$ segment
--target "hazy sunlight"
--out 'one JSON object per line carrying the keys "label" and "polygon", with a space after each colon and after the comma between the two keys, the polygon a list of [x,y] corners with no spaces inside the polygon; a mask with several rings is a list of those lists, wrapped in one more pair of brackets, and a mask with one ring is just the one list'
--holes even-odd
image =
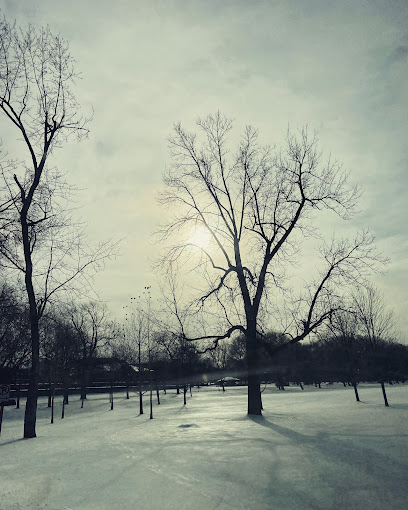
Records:
{"label": "hazy sunlight", "polygon": [[209,246],[211,239],[211,234],[204,226],[198,226],[191,230],[191,234],[188,240],[188,243],[197,246],[198,248],[205,249]]}

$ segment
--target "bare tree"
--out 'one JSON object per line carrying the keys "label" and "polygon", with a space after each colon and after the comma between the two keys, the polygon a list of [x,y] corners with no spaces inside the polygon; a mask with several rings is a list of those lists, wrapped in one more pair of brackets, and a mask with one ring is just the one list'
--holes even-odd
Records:
{"label": "bare tree", "polygon": [[72,381],[74,377],[80,355],[80,344],[78,336],[72,325],[64,314],[62,310],[58,309],[54,309],[44,317],[40,327],[44,332],[43,339],[40,350],[48,376],[48,381],[50,385],[49,402],[49,408],[51,406],[56,384],[62,384],[64,404],[68,404],[69,385]]}
{"label": "bare tree", "polygon": [[[323,342],[332,346],[334,344],[337,348],[337,362],[343,361],[345,373],[354,388],[355,398],[358,403],[360,400],[357,385],[359,381],[358,368],[361,347],[361,343],[358,337],[359,328],[356,313],[352,311],[341,311],[333,316],[327,327],[326,335],[323,336]],[[327,337],[327,333],[334,336]],[[339,351],[342,355],[339,356]]]}
{"label": "bare tree", "polygon": [[59,291],[71,283],[87,269],[107,256],[106,246],[102,245],[93,252],[81,248],[82,235],[71,224],[63,212],[62,202],[71,191],[61,174],[48,164],[50,154],[73,134],[80,138],[88,134],[87,119],[82,117],[72,89],[78,76],[74,68],[74,61],[69,52],[68,43],[58,35],[54,35],[48,27],[37,29],[31,26],[22,31],[4,18],[0,20],[0,111],[2,120],[9,129],[8,136],[12,136],[13,128],[20,144],[20,160],[1,160],[2,183],[0,205],[3,227],[0,237],[0,261],[4,267],[16,269],[23,274],[28,299],[31,335],[31,368],[24,424],[24,438],[35,437],[40,340],[39,321],[49,300]]}
{"label": "bare tree", "polygon": [[113,347],[113,354],[119,358],[124,360],[138,367],[138,382],[139,404],[139,411],[140,415],[144,414],[143,407],[143,382],[144,364],[147,358],[147,337],[146,333],[147,319],[140,297],[131,297],[130,302],[130,306],[125,306],[125,318],[122,337],[117,339],[118,341]]}
{"label": "bare tree", "polygon": [[104,350],[116,335],[116,329],[114,323],[108,318],[107,309],[103,303],[95,301],[78,305],[73,305],[66,311],[66,315],[70,322],[76,334],[79,344],[79,354],[81,378],[81,400],[86,399],[87,389],[90,379],[95,358],[98,354]]}
{"label": "bare tree", "polygon": [[[315,234],[316,225],[313,221],[317,213],[327,209],[345,220],[352,216],[359,196],[359,189],[348,184],[348,176],[337,161],[324,161],[317,147],[317,139],[305,128],[296,135],[288,131],[285,148],[280,151],[259,145],[257,130],[247,126],[235,153],[229,150],[227,142],[233,124],[231,120],[218,113],[197,121],[199,135],[187,131],[179,124],[174,125],[174,135],[169,139],[172,161],[164,177],[165,189],[159,198],[160,202],[168,207],[174,206],[174,215],[161,230],[162,240],[171,239],[172,245],[164,258],[172,264],[176,259],[184,270],[194,270],[190,294],[195,292],[197,309],[202,317],[207,313],[207,319],[201,320],[202,334],[191,334],[184,324],[183,333],[190,341],[207,342],[205,349],[212,349],[221,340],[239,332],[245,334],[248,374],[248,414],[260,415],[262,407],[260,385],[259,354],[262,344],[261,319],[271,315],[278,300],[277,294],[287,287],[288,272],[293,266],[303,238]],[[341,306],[339,298],[342,286],[361,280],[376,264],[379,258],[372,247],[372,236],[364,231],[354,241],[340,240],[321,247],[323,261],[318,278],[308,283],[303,294],[296,300],[290,300],[291,292],[281,293],[286,300],[285,310],[290,310],[288,326],[285,332],[291,340],[275,349],[280,350],[305,338],[329,320]]]}
{"label": "bare tree", "polygon": [[186,398],[188,386],[192,387],[194,376],[193,372],[194,366],[198,359],[197,352],[194,346],[181,334],[176,334],[174,331],[169,330],[165,331],[157,331],[153,336],[153,347],[155,351],[155,356],[164,359],[176,380],[176,390],[179,395],[181,385],[183,389],[183,399],[184,405],[188,404]]}
{"label": "bare tree", "polygon": [[373,371],[377,376],[381,385],[385,406],[389,406],[385,388],[385,371],[383,366],[386,356],[386,344],[391,341],[394,331],[394,316],[392,310],[388,309],[384,301],[384,297],[376,287],[372,284],[368,284],[363,287],[353,294],[353,304],[359,333],[366,339],[368,346],[368,354],[371,358],[375,366]]}

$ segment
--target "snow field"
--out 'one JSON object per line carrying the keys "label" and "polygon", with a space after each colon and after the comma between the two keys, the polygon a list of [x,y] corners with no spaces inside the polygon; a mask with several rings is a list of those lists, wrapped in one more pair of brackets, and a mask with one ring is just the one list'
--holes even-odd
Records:
{"label": "snow field", "polygon": [[50,424],[46,399],[39,400],[37,438],[22,441],[24,402],[20,410],[6,407],[0,441],[0,510],[106,510],[110,509],[175,510],[269,509],[284,510],[402,510],[408,508],[408,457],[407,453],[408,384],[386,387],[391,407],[385,409],[379,385],[363,385],[359,386],[361,403],[355,402],[353,389],[335,385],[320,389],[308,387],[303,392],[297,387],[289,387],[284,392],[268,386],[263,394],[264,417],[246,417],[246,387],[231,387],[225,393],[214,387],[195,389],[184,408],[183,397],[173,390],[161,396],[161,405],[154,404],[154,420],[149,420],[148,395],[144,395],[145,415],[138,416],[138,397],[133,392],[129,400],[116,394],[112,412],[107,395],[90,395],[82,410],[77,396],[71,397],[64,420],[60,420],[61,402],[57,401],[54,424]]}

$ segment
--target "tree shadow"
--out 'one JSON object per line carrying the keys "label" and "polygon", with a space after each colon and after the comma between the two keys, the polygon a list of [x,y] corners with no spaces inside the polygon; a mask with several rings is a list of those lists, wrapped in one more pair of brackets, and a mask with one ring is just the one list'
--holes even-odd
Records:
{"label": "tree shadow", "polygon": [[[394,404],[391,402],[389,405],[390,406],[386,409],[392,410],[393,409],[408,409],[408,403],[404,403]],[[385,407],[384,405],[383,407]]]}
{"label": "tree shadow", "polygon": [[[378,480],[382,479],[385,471],[394,478],[394,490],[397,486],[407,494],[406,483],[406,477],[407,463],[398,460],[355,443],[351,441],[347,442],[343,440],[336,439],[333,435],[328,432],[321,432],[315,435],[307,435],[299,433],[292,429],[275,424],[271,422],[263,416],[248,416],[249,419],[255,423],[287,438],[293,443],[303,448],[310,448],[315,450],[322,454],[326,459],[342,463],[361,470],[367,474],[374,477]],[[407,437],[404,433],[403,435],[393,435],[393,437]]]}
{"label": "tree shadow", "polygon": [[19,442],[24,441],[27,439],[25,438],[18,438],[16,439],[11,440],[4,442],[0,442],[0,446],[4,446],[15,443]]}

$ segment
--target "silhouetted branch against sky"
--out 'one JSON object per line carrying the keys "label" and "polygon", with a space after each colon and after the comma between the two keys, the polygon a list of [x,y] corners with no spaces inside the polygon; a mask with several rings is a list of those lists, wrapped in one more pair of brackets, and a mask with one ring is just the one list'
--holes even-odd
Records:
{"label": "silhouetted branch against sky", "polygon": [[[218,112],[197,121],[198,133],[188,132],[178,122],[174,127],[174,134],[169,139],[172,162],[164,176],[165,189],[160,198],[162,205],[173,205],[177,215],[161,228],[168,236],[171,245],[167,252],[167,262],[185,260],[183,267],[211,268],[218,277],[202,279],[203,288],[199,301],[204,309],[208,301],[210,309],[219,306],[229,331],[236,321],[230,319],[227,310],[231,305],[221,298],[221,292],[232,280],[240,289],[239,307],[243,311],[253,310],[257,316],[262,307],[266,288],[275,300],[271,287],[279,288],[275,275],[287,269],[285,260],[302,242],[302,236],[309,234],[308,225],[314,221],[317,213],[325,209],[335,213],[344,220],[352,218],[361,190],[348,182],[348,175],[344,173],[340,164],[330,158],[325,161],[318,147],[317,137],[306,128],[295,133],[287,132],[286,145],[280,150],[259,146],[257,131],[251,127],[246,128],[236,151],[229,147],[227,137],[233,126],[232,120]],[[330,244],[320,249],[324,266],[315,282],[306,277],[309,298],[307,308],[295,322],[306,326],[297,334],[306,336],[334,313],[332,285],[339,287],[362,281],[384,261],[373,246],[373,236],[363,231],[353,240],[332,240]],[[178,242],[188,230],[198,226],[208,232],[210,240],[208,247],[193,246],[188,242]],[[266,306],[265,314],[271,313]]]}

